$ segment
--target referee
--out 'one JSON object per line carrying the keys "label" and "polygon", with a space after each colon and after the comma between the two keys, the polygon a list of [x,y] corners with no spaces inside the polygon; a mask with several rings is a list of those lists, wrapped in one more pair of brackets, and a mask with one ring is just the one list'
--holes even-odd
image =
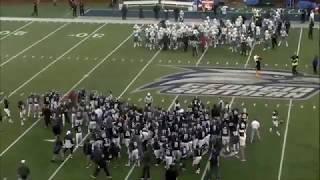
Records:
{"label": "referee", "polygon": [[299,61],[299,56],[297,54],[293,54],[295,55],[291,56],[292,72],[293,75],[297,75],[298,74],[297,69]]}

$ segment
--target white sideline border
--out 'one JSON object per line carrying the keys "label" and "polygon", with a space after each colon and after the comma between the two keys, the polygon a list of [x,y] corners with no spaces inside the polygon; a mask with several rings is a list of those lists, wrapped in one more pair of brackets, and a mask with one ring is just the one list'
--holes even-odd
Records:
{"label": "white sideline border", "polygon": [[[122,20],[121,17],[112,17],[92,16],[81,16],[83,17],[71,18],[33,18],[27,17],[29,18],[21,17],[0,17],[0,21],[23,21],[40,22],[44,22],[69,23],[89,23],[87,24],[100,23],[121,24],[150,24],[159,23],[160,21],[161,20],[156,20],[153,18],[146,18],[142,19],[136,18],[132,18],[128,17],[127,20]],[[291,28],[308,28],[308,23],[306,23],[302,24],[296,21],[292,21],[291,24]],[[200,18],[196,19],[185,19],[185,24],[199,24],[203,22],[204,21]],[[320,29],[320,23],[315,21],[315,25],[319,27]],[[176,22],[170,21],[174,24]]]}

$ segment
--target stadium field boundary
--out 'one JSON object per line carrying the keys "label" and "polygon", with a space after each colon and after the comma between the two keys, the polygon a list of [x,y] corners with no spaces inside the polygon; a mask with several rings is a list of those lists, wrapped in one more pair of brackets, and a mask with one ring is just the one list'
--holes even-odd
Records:
{"label": "stadium field boundary", "polygon": [[7,60],[5,61],[0,64],[0,68],[2,67],[17,57],[30,49],[40,43],[48,38],[63,28],[69,24],[71,23],[66,23],[60,26],[56,29],[48,34],[44,37],[28,46],[28,47],[24,49],[15,55],[11,57]]}
{"label": "stadium field boundary", "polygon": [[[92,23],[99,23],[120,24],[151,24],[158,23],[161,21],[153,18],[146,18],[142,19],[136,18],[127,18],[127,20],[122,20],[121,18],[115,17],[108,17],[108,19],[105,18],[107,17],[89,17],[67,18],[35,18],[15,17],[0,17],[0,21],[12,21],[17,22],[22,21],[22,22],[26,21],[37,22],[44,22],[49,23],[47,22],[68,23]],[[291,28],[308,28],[310,24],[306,23],[301,24],[301,22],[296,21],[292,21],[291,24]],[[203,20],[199,19],[198,20],[192,19],[185,19],[185,24],[198,24],[203,23]],[[315,22],[315,28],[320,28],[320,24],[319,22]],[[173,21],[170,22],[174,23]]]}
{"label": "stadium field boundary", "polygon": [[[29,83],[34,79],[40,75],[41,73],[45,71],[66,55],[71,52],[80,45],[87,40],[94,34],[104,27],[105,27],[106,24],[100,25],[97,29],[90,33],[91,34],[81,40],[76,44],[66,51],[61,55],[38,72],[35,74],[21,85],[16,89],[11,92],[8,96],[9,97],[10,97],[16,93],[25,86]],[[28,132],[36,125],[39,120],[36,120],[32,125],[30,129],[30,127],[25,131],[12,143],[4,150],[1,152],[0,157],[1,157],[13,146]],[[2,103],[2,100],[1,101]]]}
{"label": "stadium field boundary", "polygon": [[[96,69],[106,60],[115,52],[126,42],[130,39],[133,34],[133,33],[130,35],[120,44],[111,52],[101,61],[92,69],[84,76],[84,78],[80,80],[77,84],[72,87],[70,91],[76,87],[78,85],[87,77]],[[139,72],[122,92],[118,97],[118,99],[122,97],[126,92],[129,88],[137,79],[142,73],[149,65],[161,51],[162,50],[158,50],[149,61]],[[62,168],[67,161],[71,158],[71,155],[69,155],[60,165],[49,178],[48,180],[52,180],[56,175]],[[87,133],[84,137],[80,144],[84,144],[83,143],[88,136],[89,134]],[[76,146],[74,150],[74,152],[80,147],[78,146]],[[129,170],[133,172],[134,166]]]}
{"label": "stadium field boundary", "polygon": [[12,32],[0,38],[0,40],[6,39],[8,37],[13,34],[26,27],[32,24],[34,22],[32,21],[30,22],[29,22],[26,24],[25,24],[22,26],[16,29]]}
{"label": "stadium field boundary", "polygon": [[[282,147],[280,162],[278,174],[278,180],[281,180],[282,174],[283,165],[285,153],[287,137],[288,131],[290,121],[291,107],[292,109],[293,100],[291,99],[290,98],[288,111],[286,124],[284,136]],[[301,28],[299,38],[298,45],[296,53],[299,57],[300,51],[301,41],[303,34],[303,28]]]}

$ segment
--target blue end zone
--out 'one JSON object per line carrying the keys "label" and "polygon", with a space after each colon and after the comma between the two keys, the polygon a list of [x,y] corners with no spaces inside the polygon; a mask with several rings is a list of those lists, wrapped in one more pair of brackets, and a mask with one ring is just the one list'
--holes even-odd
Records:
{"label": "blue end zone", "polygon": [[[237,17],[241,15],[243,15],[247,18],[251,18],[252,14],[251,12],[240,13],[238,10],[232,10],[234,11],[229,11],[227,15],[218,14],[216,15],[212,12],[193,12],[185,11],[184,16],[184,18],[189,19],[203,19],[207,16],[209,16],[212,18],[230,18]],[[97,16],[104,17],[102,16],[109,17],[117,17],[121,18],[122,15],[120,10],[116,9],[90,9],[85,12],[85,16]],[[127,13],[127,17],[130,18],[138,18],[139,16],[139,10],[137,9],[129,9]],[[292,10],[296,12],[290,13],[289,12],[288,16],[291,21],[300,21],[300,15],[296,10]],[[151,9],[147,9],[143,11],[145,19],[146,18],[154,18],[154,13]],[[160,14],[160,18],[164,18],[165,16],[163,11],[161,11]],[[169,17],[172,19],[174,16],[173,12],[169,12]],[[320,21],[320,17],[316,15],[316,21]]]}

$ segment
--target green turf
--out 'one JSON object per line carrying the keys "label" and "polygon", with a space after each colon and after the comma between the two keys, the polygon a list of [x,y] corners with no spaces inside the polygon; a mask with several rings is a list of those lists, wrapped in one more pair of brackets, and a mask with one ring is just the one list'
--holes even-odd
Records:
{"label": "green turf", "polygon": [[[131,25],[122,25],[108,24],[95,33],[104,34],[102,38],[84,37],[69,36],[81,33],[91,33],[103,24],[92,24],[72,23],[67,25],[49,37],[20,55],[12,59],[15,55],[63,25],[65,23],[42,23],[34,22],[21,30],[28,32],[23,36],[11,35],[0,41],[1,63],[11,60],[0,68],[1,74],[1,92],[8,95],[39,72],[43,71],[11,96],[10,99],[14,124],[0,123],[0,153],[4,150],[30,126],[36,121],[30,118],[24,127],[20,127],[16,105],[17,100],[24,99],[31,92],[43,92],[54,89],[65,93],[77,83],[76,89],[83,88],[107,93],[111,89],[116,97],[123,93],[122,99],[143,106],[142,100],[148,91],[153,94],[156,105],[168,108],[176,95],[159,94],[157,89],[138,92],[134,90],[167,75],[184,70],[178,66],[196,66],[199,57],[192,57],[191,52],[175,51],[163,51],[156,55],[156,51],[150,51],[143,48],[133,48],[131,38],[116,50],[114,49],[132,33]],[[231,180],[236,179],[265,180],[278,179],[279,168],[284,135],[287,118],[289,100],[264,99],[235,97],[233,107],[246,107],[250,114],[250,119],[257,118],[262,124],[262,140],[248,145],[246,150],[247,162],[241,162],[235,158],[227,158],[221,160],[221,172],[223,179]],[[284,156],[281,180],[293,180],[297,179],[315,180],[319,179],[319,94],[307,100],[294,100],[290,115],[290,121]],[[51,143],[43,140],[53,138],[50,129],[45,129],[41,120],[35,126],[3,155],[0,160],[0,178],[16,179],[16,168],[20,159],[26,159],[31,169],[33,179],[48,179],[60,164],[54,164],[50,163],[53,148]],[[256,46],[252,54],[258,54],[263,57],[264,69],[285,69],[290,70],[290,57],[298,48],[300,29],[292,29],[289,38],[289,47],[280,47],[275,50],[262,51],[261,45]],[[233,67],[244,68],[247,61],[249,68],[254,68],[254,61],[232,52],[225,47],[209,48],[198,66],[218,67]],[[55,180],[76,179],[88,179],[93,170],[85,168],[85,159],[80,148],[72,159],[68,160],[55,176]],[[319,33],[315,32],[314,41],[307,39],[307,29],[303,29],[300,50],[301,60],[299,70],[306,73],[312,73],[311,60],[318,51],[318,45],[316,39],[319,39]],[[118,160],[112,160],[110,167],[114,179],[121,180],[127,176],[130,168],[124,166],[127,161],[126,153],[122,153],[122,157]],[[286,121],[281,127],[281,138],[267,131],[271,125],[270,115],[275,108],[279,111],[281,118]],[[196,175],[191,166],[191,160],[187,161],[187,171],[181,173],[181,179],[186,180],[200,179],[206,164],[207,157],[203,157],[201,175]],[[1,21],[1,31],[13,31],[27,23]],[[154,180],[163,179],[164,171],[163,166],[153,167],[151,173]],[[178,96],[182,106],[186,107],[192,100],[192,96]],[[210,106],[217,101],[217,97],[202,96],[201,100]],[[141,173],[141,168],[135,167],[129,179],[137,179]],[[231,101],[231,97],[224,97],[225,101]],[[57,61],[44,70],[53,61]],[[98,179],[105,179],[102,174]],[[96,69],[91,71],[97,65]]]}

